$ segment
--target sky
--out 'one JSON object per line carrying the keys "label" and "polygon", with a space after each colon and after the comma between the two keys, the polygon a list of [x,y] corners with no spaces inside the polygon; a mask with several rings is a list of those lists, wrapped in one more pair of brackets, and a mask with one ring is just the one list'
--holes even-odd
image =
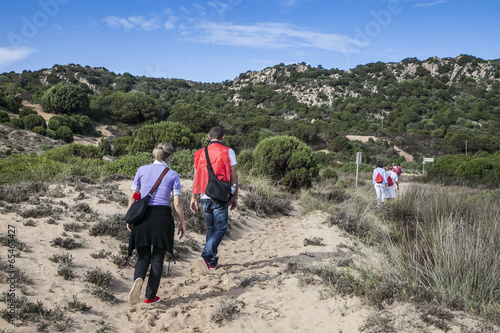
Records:
{"label": "sky", "polygon": [[461,54],[468,54],[488,60],[500,58],[500,0],[240,0],[181,1],[165,0],[0,0],[0,72],[48,69],[55,65],[76,64],[93,67],[103,67],[117,74],[129,73],[138,76],[184,79],[201,82],[221,82],[232,79],[250,70],[254,71],[280,64],[306,63],[314,67],[346,69],[373,62],[398,62],[411,56],[423,60],[431,57],[455,57]]}

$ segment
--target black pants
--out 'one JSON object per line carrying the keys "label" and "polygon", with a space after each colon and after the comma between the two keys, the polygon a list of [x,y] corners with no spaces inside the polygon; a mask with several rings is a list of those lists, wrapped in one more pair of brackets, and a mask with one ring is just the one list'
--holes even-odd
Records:
{"label": "black pants", "polygon": [[151,268],[148,280],[145,297],[148,299],[152,299],[156,296],[159,286],[161,278],[166,250],[153,246],[153,250],[151,252],[151,246],[145,246],[137,248],[138,259],[135,268],[134,277],[134,281],[140,277],[144,280],[146,276],[149,266],[151,266]]}

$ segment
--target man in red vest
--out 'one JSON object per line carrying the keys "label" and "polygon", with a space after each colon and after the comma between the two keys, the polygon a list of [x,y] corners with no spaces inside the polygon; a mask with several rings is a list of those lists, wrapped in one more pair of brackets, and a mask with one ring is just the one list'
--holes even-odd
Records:
{"label": "man in red vest", "polygon": [[223,145],[224,135],[223,127],[216,126],[211,129],[209,135],[210,143],[207,148],[210,161],[215,175],[223,181],[229,181],[232,186],[232,196],[229,202],[224,204],[213,200],[204,193],[207,186],[209,177],[207,167],[207,160],[205,154],[205,147],[194,153],[195,171],[190,208],[193,213],[197,213],[198,207],[197,196],[199,195],[207,226],[206,243],[200,258],[197,263],[202,269],[203,274],[207,274],[218,267],[217,249],[227,231],[228,215],[228,205],[232,211],[237,206],[238,194],[238,188],[237,165],[235,152],[230,148]]}

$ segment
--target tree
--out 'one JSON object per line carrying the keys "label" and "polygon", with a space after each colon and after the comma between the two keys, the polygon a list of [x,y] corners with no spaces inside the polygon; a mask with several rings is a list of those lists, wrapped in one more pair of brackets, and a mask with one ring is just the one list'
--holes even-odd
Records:
{"label": "tree", "polygon": [[34,110],[28,107],[24,107],[19,113],[19,118],[23,118],[31,114],[36,114],[38,113]]}
{"label": "tree", "polygon": [[174,122],[163,121],[157,124],[141,126],[134,134],[133,140],[131,144],[131,151],[135,153],[138,152],[152,152],[156,145],[162,142],[169,142],[177,150],[185,148],[191,148],[193,145],[193,134],[185,125]]}
{"label": "tree", "polygon": [[113,151],[111,144],[108,139],[104,138],[101,138],[98,144],[98,147],[102,155],[111,155]]}
{"label": "tree", "polygon": [[311,149],[304,143],[294,137],[288,136],[277,136],[262,140],[257,146],[254,152],[253,159],[257,170],[262,174],[271,176],[274,180],[281,181],[287,190],[294,191],[302,187],[311,187],[313,179],[319,175],[319,170],[315,156]]}
{"label": "tree", "polygon": [[54,115],[49,119],[48,124],[48,128],[51,130],[56,131],[62,126],[66,126],[70,128],[71,128],[71,120],[69,116],[67,115]]}
{"label": "tree", "polygon": [[54,113],[66,113],[70,114],[79,113],[84,113],[89,110],[90,100],[86,91],[81,87],[77,85],[71,85],[64,82],[61,82],[51,88],[42,96],[41,101],[42,106],[45,112]]}
{"label": "tree", "polygon": [[58,128],[56,132],[56,137],[68,143],[70,143],[74,141],[73,134],[70,128],[66,126],[62,126]]}
{"label": "tree", "polygon": [[182,103],[173,106],[169,117],[169,121],[182,123],[190,129],[192,133],[208,133],[211,128],[217,124],[216,120],[209,110],[205,108],[195,104],[191,104]]}
{"label": "tree", "polygon": [[346,137],[339,135],[332,140],[329,146],[329,150],[336,152],[345,151],[350,149],[351,147],[349,143],[349,141]]}
{"label": "tree", "polygon": [[30,114],[30,115],[23,117],[22,120],[24,124],[24,128],[28,130],[32,130],[35,127],[39,126],[45,128],[46,128],[46,124],[44,118],[41,116],[37,114]]}
{"label": "tree", "polygon": [[5,123],[10,121],[10,119],[7,112],[3,110],[0,110],[0,123]]}
{"label": "tree", "polygon": [[136,91],[127,93],[122,91],[116,91],[104,97],[99,101],[103,110],[107,113],[110,114],[113,119],[120,122],[131,124],[135,124],[140,122],[149,121],[153,122],[164,119],[164,112],[160,103],[141,92],[136,92]]}

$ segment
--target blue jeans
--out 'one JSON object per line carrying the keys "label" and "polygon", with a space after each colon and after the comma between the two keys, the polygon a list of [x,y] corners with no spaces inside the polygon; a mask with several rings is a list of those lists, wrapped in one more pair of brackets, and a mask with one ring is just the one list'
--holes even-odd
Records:
{"label": "blue jeans", "polygon": [[205,214],[205,218],[207,227],[206,240],[206,244],[201,255],[213,268],[218,264],[217,249],[227,231],[228,215],[228,203],[224,204],[219,204],[210,199],[201,199],[201,205]]}

